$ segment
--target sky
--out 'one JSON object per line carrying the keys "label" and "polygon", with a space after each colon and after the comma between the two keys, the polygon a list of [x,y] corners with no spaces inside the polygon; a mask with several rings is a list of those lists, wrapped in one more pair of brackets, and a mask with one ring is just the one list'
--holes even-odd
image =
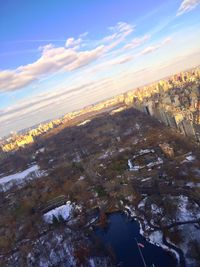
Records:
{"label": "sky", "polygon": [[200,64],[200,0],[142,0],[138,1],[132,0],[28,0],[0,0],[0,136],[5,136],[11,132],[27,128],[44,121],[57,118],[69,112],[111,97],[116,95]]}

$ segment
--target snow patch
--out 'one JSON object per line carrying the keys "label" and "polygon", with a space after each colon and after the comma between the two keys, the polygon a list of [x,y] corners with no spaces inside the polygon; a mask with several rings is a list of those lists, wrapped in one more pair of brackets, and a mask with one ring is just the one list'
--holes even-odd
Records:
{"label": "snow patch", "polygon": [[89,261],[90,267],[95,267],[95,263],[93,259],[89,259]]}
{"label": "snow patch", "polygon": [[138,130],[140,130],[140,126],[137,122],[135,125],[135,128]]}
{"label": "snow patch", "polygon": [[128,166],[130,171],[137,171],[142,168],[144,168],[138,165],[133,165],[132,161],[129,159],[128,162]]}
{"label": "snow patch", "polygon": [[80,176],[80,178],[78,180],[80,181],[85,179],[85,176]]}
{"label": "snow patch", "polygon": [[78,124],[77,126],[80,126],[85,125],[91,121],[89,118],[88,120],[86,120]]}
{"label": "snow patch", "polygon": [[125,213],[129,213],[127,214],[131,217],[136,217],[137,216],[135,212],[134,208],[127,205],[125,205]]}
{"label": "snow patch", "polygon": [[43,147],[39,149],[35,152],[35,154],[44,153],[45,152],[45,148]]}
{"label": "snow patch", "polygon": [[[145,165],[139,166],[141,165],[134,165],[134,164],[130,158],[128,161],[128,166],[130,171],[139,171],[139,170],[144,168],[148,168],[148,171],[151,171],[151,168],[155,166],[163,164],[163,162],[162,158],[158,157],[156,161],[151,162]],[[133,156],[133,160],[134,160],[141,156],[151,153],[155,153],[155,150],[153,149],[142,149],[138,152],[139,153]]]}
{"label": "snow patch", "polygon": [[137,158],[136,157],[150,153],[155,153],[155,150],[153,149],[141,149],[138,154],[133,157],[133,158]]}
{"label": "snow patch", "polygon": [[104,151],[106,152],[98,158],[100,160],[105,159],[112,155],[114,153],[112,151],[106,150],[108,151]]}
{"label": "snow patch", "polygon": [[167,251],[171,251],[171,252],[176,255],[175,256],[177,260],[177,262],[180,262],[180,258],[178,252],[173,249],[172,249],[167,246],[163,244],[163,240],[162,239],[163,235],[161,231],[157,230],[158,231],[154,231],[149,234],[148,237],[149,242],[157,246],[161,247],[165,250]]}
{"label": "snow patch", "polygon": [[49,211],[43,215],[43,217],[46,223],[52,224],[53,223],[53,219],[55,216],[58,221],[61,216],[65,221],[70,218],[74,209],[74,205],[69,201],[67,201],[66,204],[58,207]]}
{"label": "snow patch", "polygon": [[149,180],[153,178],[151,177],[147,177],[149,178],[142,179],[141,182],[144,182]]}
{"label": "snow patch", "polygon": [[156,214],[162,214],[163,213],[163,209],[162,208],[157,206],[157,205],[153,203],[152,205],[151,203],[151,208],[152,214],[158,215]]}
{"label": "snow patch", "polygon": [[21,184],[26,181],[24,180],[30,179],[31,181],[31,179],[40,177],[45,174],[45,172],[40,170],[39,166],[38,165],[34,165],[21,172],[16,173],[8,176],[3,176],[5,177],[0,178],[0,191],[4,191],[8,190],[13,186],[17,184],[17,185]]}
{"label": "snow patch", "polygon": [[158,157],[157,161],[149,163],[150,164],[147,164],[148,169],[149,168],[153,167],[157,165],[163,164],[163,160],[159,157]]}
{"label": "snow patch", "polygon": [[150,242],[151,243],[156,245],[159,246],[163,243],[162,238],[163,235],[161,231],[157,230],[158,231],[154,231],[150,233],[148,237]]}
{"label": "snow patch", "polygon": [[140,209],[143,209],[145,206],[145,202],[146,204],[147,197],[146,197],[140,201],[138,205],[139,210]]}
{"label": "snow patch", "polygon": [[185,184],[187,185],[185,186],[188,186],[192,188],[200,188],[200,182],[194,183],[196,182],[189,182]]}
{"label": "snow patch", "polygon": [[193,161],[197,158],[193,155],[188,155],[190,156],[186,156],[186,159],[189,161]]}
{"label": "snow patch", "polygon": [[187,196],[184,196],[182,195],[178,197],[178,208],[177,213],[176,215],[178,220],[183,221],[187,221],[195,219],[197,219],[197,213],[198,215],[200,211],[197,204],[195,202],[190,208],[189,205],[191,205]]}

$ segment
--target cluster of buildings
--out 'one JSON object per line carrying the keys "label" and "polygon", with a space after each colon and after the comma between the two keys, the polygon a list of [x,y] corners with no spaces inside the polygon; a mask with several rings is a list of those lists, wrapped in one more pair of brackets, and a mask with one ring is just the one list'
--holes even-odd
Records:
{"label": "cluster of buildings", "polygon": [[3,152],[8,152],[18,150],[18,149],[34,142],[35,138],[40,135],[61,124],[63,122],[59,119],[55,120],[54,120],[47,123],[41,124],[36,128],[32,129],[28,131],[24,134],[14,134],[3,142],[1,143],[0,148],[0,159],[3,154]]}
{"label": "cluster of buildings", "polygon": [[15,150],[20,147],[22,147],[26,145],[27,144],[33,143],[34,141],[33,136],[28,134],[24,134],[26,135],[16,135],[15,137],[15,135],[10,138],[8,142],[2,145],[2,150],[5,152],[7,152]]}
{"label": "cluster of buildings", "polygon": [[4,153],[16,150],[26,145],[34,142],[35,137],[44,133],[57,126],[73,119],[79,116],[93,112],[96,112],[121,105],[132,106],[150,115],[155,117],[169,126],[177,129],[187,136],[189,136],[200,142],[200,68],[195,68],[195,69],[177,74],[171,77],[141,88],[135,89],[101,102],[89,106],[77,111],[66,114],[63,118],[55,120],[42,124],[24,134],[17,135],[17,133],[0,144],[0,159]]}
{"label": "cluster of buildings", "polygon": [[143,88],[137,90],[131,94],[129,91],[128,99],[131,104],[136,108],[158,119],[166,124],[166,125],[177,129],[185,135],[193,138],[198,142],[200,142],[200,68],[196,68],[195,70],[184,72],[174,76],[167,80],[159,81],[159,82]]}
{"label": "cluster of buildings", "polygon": [[92,105],[90,105],[84,108],[77,111],[71,112],[67,114],[64,116],[64,120],[67,121],[76,118],[76,117],[84,115],[89,113],[96,112],[107,109],[117,106],[119,104],[123,104],[124,102],[124,94],[121,94],[107,100],[96,103]]}
{"label": "cluster of buildings", "polygon": [[93,105],[91,105],[80,110],[68,113],[62,118],[58,119],[42,124],[35,128],[30,130],[23,134],[14,134],[10,137],[0,144],[0,158],[4,157],[5,153],[18,150],[18,149],[34,142],[35,138],[40,135],[47,132],[52,129],[62,124],[67,121],[69,121],[79,116],[93,112],[97,112],[101,110],[109,108],[115,106],[119,103],[123,103],[124,99],[124,95],[123,94],[110,99],[106,100]]}

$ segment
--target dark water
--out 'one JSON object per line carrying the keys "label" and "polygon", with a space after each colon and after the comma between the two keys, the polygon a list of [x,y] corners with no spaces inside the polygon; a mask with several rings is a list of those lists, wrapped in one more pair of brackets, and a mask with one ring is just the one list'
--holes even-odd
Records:
{"label": "dark water", "polygon": [[95,232],[97,236],[101,239],[105,246],[111,247],[115,254],[118,263],[122,264],[119,266],[128,267],[144,267],[137,245],[135,238],[136,238],[138,242],[142,243],[145,247],[141,249],[147,267],[150,267],[154,264],[155,267],[174,267],[176,266],[174,258],[168,253],[160,247],[153,245],[147,242],[144,237],[139,234],[139,226],[138,222],[129,219],[127,216],[120,213],[116,213],[109,215],[109,223],[107,229],[97,229]]}

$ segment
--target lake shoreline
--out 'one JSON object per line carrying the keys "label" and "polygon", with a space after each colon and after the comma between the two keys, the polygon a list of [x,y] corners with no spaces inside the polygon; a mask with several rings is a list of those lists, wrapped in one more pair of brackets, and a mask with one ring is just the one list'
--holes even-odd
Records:
{"label": "lake shoreline", "polygon": [[96,225],[92,227],[95,232],[97,229],[101,229],[103,232],[106,228],[107,230],[110,226],[110,217],[115,216],[119,216],[117,215],[124,217],[125,221],[127,221],[134,224],[135,223],[137,223],[139,228],[139,235],[141,235],[147,243],[149,243],[161,249],[166,252],[169,256],[173,258],[173,260],[177,263],[173,266],[179,266],[179,255],[176,250],[169,245],[168,247],[168,242],[163,243],[153,242],[145,233],[142,229],[143,229],[142,223],[142,219],[135,215],[135,214],[132,210],[132,214],[130,211],[130,208],[128,209],[127,205],[124,210],[118,209],[113,210],[115,211],[109,212],[105,212],[106,216],[105,220],[104,225],[99,224],[101,223],[96,223]]}

